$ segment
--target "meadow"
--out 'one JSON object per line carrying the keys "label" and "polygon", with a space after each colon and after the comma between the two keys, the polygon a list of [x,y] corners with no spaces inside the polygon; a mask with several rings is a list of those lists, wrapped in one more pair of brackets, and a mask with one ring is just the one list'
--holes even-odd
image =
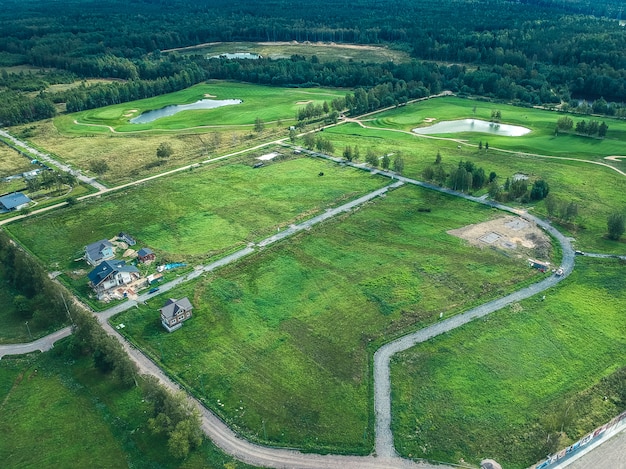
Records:
{"label": "meadow", "polygon": [[[111,186],[128,182],[213,157],[243,150],[267,141],[287,137],[289,126],[294,123],[297,110],[311,103],[318,105],[344,95],[345,91],[315,88],[309,89],[296,89],[276,88],[219,81],[211,81],[179,92],[148,99],[71,114],[62,115],[54,119],[13,128],[16,137],[24,136],[33,145]],[[237,98],[245,100],[242,104],[209,110],[187,111],[146,124],[129,124],[129,120],[142,112],[174,104],[183,104],[203,99],[205,95],[215,96],[219,99]],[[166,141],[174,151],[169,158],[161,159],[156,156],[157,148]],[[102,175],[91,172],[91,164],[98,161],[105,161],[109,167]],[[264,128],[261,132],[254,131],[257,117],[263,121]]]}
{"label": "meadow", "polygon": [[250,467],[227,456],[206,440],[184,460],[173,459],[166,450],[166,438],[152,434],[148,427],[146,412],[150,412],[150,404],[143,399],[138,387],[121,391],[110,378],[95,370],[89,358],[73,359],[59,352],[65,346],[61,343],[54,352],[17,357],[5,357],[0,362],[0,430],[3,434],[0,444],[0,456],[4,467],[79,467],[102,468],[118,467],[153,468],[207,468],[226,467],[233,469]]}
{"label": "meadow", "polygon": [[0,142],[0,178],[10,176],[35,169],[30,163],[29,159],[21,155],[15,150]]}
{"label": "meadow", "polygon": [[307,158],[292,158],[286,153],[282,153],[292,159],[269,162],[260,169],[251,166],[259,160],[250,158],[245,164],[216,164],[147,182],[135,187],[80,202],[74,206],[12,223],[5,228],[49,269],[67,272],[88,267],[85,262],[74,262],[83,256],[84,245],[103,239],[109,239],[123,231],[132,235],[138,242],[138,247],[151,247],[160,261],[199,263],[270,235],[295,223],[386,185],[388,179],[320,160]]}
{"label": "meadow", "polygon": [[[499,151],[491,145],[491,137],[485,138],[484,134],[475,138],[490,141],[489,150],[458,145],[454,140],[423,138],[387,129],[364,129],[353,122],[324,130],[324,137],[330,140],[340,150],[348,146],[359,146],[362,160],[369,147],[378,155],[391,154],[391,159],[400,154],[405,162],[403,175],[422,180],[422,173],[426,167],[433,165],[438,151],[442,157],[442,166],[448,174],[456,169],[460,161],[470,161],[488,173],[495,172],[499,183],[504,184],[505,180],[518,173],[528,176],[531,182],[537,179],[542,179],[548,182],[552,194],[560,200],[578,204],[578,215],[572,223],[564,224],[559,228],[575,238],[576,249],[614,253],[623,253],[624,243],[606,239],[606,221],[609,214],[623,209],[626,205],[626,196],[623,189],[626,185],[626,177],[609,168],[584,162],[552,158],[544,158]],[[519,206],[542,217],[547,217],[544,201]],[[513,144],[523,137],[508,137]],[[482,195],[487,193],[486,187],[475,194]],[[613,162],[614,167],[623,167],[623,163]],[[440,99],[426,101],[431,105]],[[401,113],[411,106],[397,110]]]}
{"label": "meadow", "polygon": [[[619,155],[626,155],[624,144],[626,137],[626,121],[616,118],[567,114],[539,109],[518,107],[499,103],[495,103],[452,97],[444,97],[425,101],[384,112],[362,121],[368,126],[389,129],[395,129],[409,131],[414,128],[433,125],[424,120],[435,119],[432,124],[446,120],[471,119],[492,120],[491,111],[501,111],[501,124],[510,124],[530,128],[531,132],[523,136],[515,137],[506,137],[483,133],[465,132],[445,136],[460,139],[477,146],[480,141],[488,141],[491,147],[514,151],[601,161],[604,156]],[[566,115],[575,122],[583,120],[605,121],[609,128],[606,138],[602,139],[570,134],[555,136],[556,120]],[[618,162],[617,167],[624,166]]]}
{"label": "meadow", "polygon": [[576,271],[561,284],[545,292],[545,300],[540,296],[529,299],[396,356],[392,363],[393,427],[397,449],[405,456],[455,462],[461,459],[477,465],[483,457],[492,457],[507,468],[524,468],[538,461],[557,448],[563,448],[624,410],[624,381],[614,373],[626,365],[624,354],[626,321],[622,313],[626,307],[626,292],[623,287],[623,262],[585,258],[577,260]]}
{"label": "meadow", "polygon": [[[253,440],[323,452],[369,454],[373,441],[370,356],[380,344],[395,336],[435,322],[440,314],[451,315],[537,280],[537,271],[528,268],[525,260],[490,249],[472,248],[460,239],[447,234],[446,230],[503,215],[492,209],[414,187],[403,187],[358,209],[243,260],[167,293],[176,298],[187,296],[194,306],[194,317],[170,335],[161,327],[158,311],[165,299],[158,297],[112,319],[113,324],[125,323],[124,334],[233,427]],[[419,211],[429,206],[431,212]]]}

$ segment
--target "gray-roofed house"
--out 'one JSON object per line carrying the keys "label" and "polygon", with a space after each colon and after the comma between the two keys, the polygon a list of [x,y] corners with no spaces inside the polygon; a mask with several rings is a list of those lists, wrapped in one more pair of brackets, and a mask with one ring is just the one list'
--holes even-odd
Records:
{"label": "gray-roofed house", "polygon": [[155,260],[156,255],[155,254],[151,249],[147,248],[143,248],[138,251],[137,256],[139,261],[143,263],[147,263],[146,262]]}
{"label": "gray-roofed house", "polygon": [[172,332],[182,326],[182,323],[191,317],[193,307],[187,297],[178,300],[170,298],[160,310],[162,323],[163,327],[169,332]]}
{"label": "gray-roofed house", "polygon": [[127,233],[123,232],[120,232],[118,236],[119,239],[125,242],[130,246],[134,246],[136,244],[136,240],[131,236]]}
{"label": "gray-roofed house", "polygon": [[112,259],[114,256],[114,247],[112,243],[105,239],[96,242],[88,245],[85,248],[85,258],[88,263],[94,266],[105,260]]}
{"label": "gray-roofed house", "polygon": [[7,212],[12,211],[19,210],[27,206],[32,200],[20,192],[15,192],[10,194],[0,197],[0,212]]}
{"label": "gray-roofed house", "polygon": [[106,260],[102,262],[88,274],[89,281],[91,286],[97,294],[100,300],[105,293],[114,288],[127,285],[135,280],[140,278],[139,270],[135,266],[127,265],[125,261],[112,259],[114,260]]}

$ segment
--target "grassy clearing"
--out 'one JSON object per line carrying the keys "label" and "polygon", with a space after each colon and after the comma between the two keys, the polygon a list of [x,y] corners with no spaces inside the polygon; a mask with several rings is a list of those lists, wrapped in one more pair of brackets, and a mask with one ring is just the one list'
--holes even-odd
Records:
{"label": "grassy clearing", "polygon": [[[212,127],[237,126],[251,131],[257,117],[267,123],[283,120],[287,129],[288,123],[294,121],[297,110],[310,101],[317,105],[344,95],[345,91],[315,88],[279,88],[248,84],[218,81],[212,81],[180,91],[152,98],[75,113],[57,118],[54,123],[62,133],[89,134],[103,130],[92,125],[111,126],[118,132],[133,132],[151,130],[163,131],[182,130],[198,127]],[[183,111],[169,117],[162,118],[147,124],[129,124],[130,118],[135,117],[146,111],[159,109],[169,105],[186,104],[205,98],[214,99],[243,99],[241,104],[206,110]],[[104,127],[104,132],[110,132],[109,127]],[[75,121],[92,126],[75,124]]]}
{"label": "grassy clearing", "polygon": [[626,364],[624,356],[626,321],[622,313],[626,307],[626,292],[622,287],[623,265],[616,261],[579,259],[574,273],[563,283],[545,293],[546,299],[534,298],[402,353],[392,363],[394,433],[397,447],[404,455],[454,462],[462,458],[475,465],[484,457],[493,457],[505,467],[523,468],[541,459],[549,452],[545,446],[547,434],[560,435],[558,446],[563,448],[621,411],[615,388],[591,387]]}
{"label": "grassy clearing", "polygon": [[[585,250],[618,253],[624,252],[624,244],[605,239],[607,217],[612,212],[623,209],[626,205],[626,195],[623,189],[626,183],[626,178],[616,172],[598,165],[574,161],[530,157],[497,151],[491,148],[487,151],[462,146],[459,150],[456,142],[451,141],[419,138],[408,134],[379,129],[365,129],[355,124],[347,124],[325,130],[324,136],[332,141],[336,148],[341,149],[348,145],[359,145],[361,156],[371,147],[379,156],[390,153],[401,154],[405,162],[404,175],[421,179],[423,170],[433,164],[438,151],[442,154],[442,163],[447,173],[454,171],[461,160],[473,162],[488,174],[493,171],[497,173],[499,182],[503,184],[506,178],[518,173],[528,175],[531,180],[542,178],[549,183],[551,193],[562,200],[578,203],[579,213],[575,225],[560,228],[576,238],[577,248]],[[528,210],[541,216],[546,215],[543,201],[525,206]],[[486,193],[484,188],[478,195]]]}
{"label": "grassy clearing", "polygon": [[[403,187],[341,219],[331,221],[214,274],[169,293],[175,297],[188,296],[194,306],[194,317],[172,335],[163,331],[157,312],[164,300],[158,297],[143,306],[114,318],[113,323],[125,323],[124,333],[233,426],[255,439],[320,451],[370,453],[373,442],[369,358],[377,345],[395,335],[434,322],[441,311],[450,315],[536,279],[536,271],[527,268],[524,262],[490,249],[469,248],[462,240],[446,234],[446,230],[500,216],[496,211],[413,187]],[[432,207],[432,213],[418,212],[419,207]]]}
{"label": "grassy clearing", "polygon": [[15,150],[5,145],[0,142],[0,178],[22,173],[37,168],[32,165],[28,159],[20,154]]}
{"label": "grassy clearing", "polygon": [[[296,111],[308,101],[318,104],[344,94],[343,91],[320,89],[285,89],[215,81],[196,86],[180,92],[145,100],[61,116],[56,119],[14,128],[13,132],[19,137],[24,134],[32,144],[58,159],[95,177],[90,171],[91,163],[101,160],[107,161],[109,169],[100,179],[112,186],[206,159],[251,147],[261,142],[287,137],[289,125],[293,122]],[[157,109],[169,104],[181,104],[202,99],[206,93],[219,99],[238,98],[245,100],[243,104],[204,111],[188,111],[149,124],[135,125],[127,123],[131,114],[135,116],[146,110]],[[168,142],[173,149],[173,155],[165,161],[156,157],[156,150],[162,142]],[[254,124],[257,116],[266,123],[263,132],[254,132]],[[94,125],[75,125],[76,120]],[[114,127],[121,132],[112,133],[108,126]]]}
{"label": "grassy clearing", "polygon": [[199,263],[233,249],[261,239],[291,224],[318,214],[324,210],[381,187],[389,182],[386,178],[370,176],[360,171],[309,158],[298,158],[269,163],[261,168],[254,169],[251,165],[259,160],[251,159],[245,164],[236,164],[208,167],[161,179],[57,211],[11,224],[6,229],[52,270],[70,271],[89,267],[83,261],[76,263],[74,259],[81,258],[84,245],[104,238],[109,239],[122,231],[130,233],[138,242],[138,247],[147,246],[156,252],[160,261],[165,260],[192,263]]}
{"label": "grassy clearing", "polygon": [[383,47],[341,44],[319,43],[273,42],[230,42],[226,43],[215,43],[183,49],[179,52],[186,54],[201,54],[208,57],[225,53],[245,52],[258,54],[273,59],[288,58],[295,54],[310,58],[315,55],[321,62],[334,61],[339,59],[355,61],[363,61],[369,63],[381,63],[391,61],[398,63],[411,61],[408,53]]}
{"label": "grassy clearing", "polygon": [[103,468],[118,467],[155,468],[207,468],[228,467],[232,469],[251,467],[234,460],[206,441],[184,461],[172,459],[168,454],[164,437],[152,435],[147,424],[147,414],[150,410],[149,404],[143,400],[138,388],[123,392],[111,385],[111,380],[96,371],[88,360],[69,361],[59,353],[21,357],[5,357],[0,363],[0,429],[4,435],[0,442],[0,455],[4,467],[84,467]]}
{"label": "grassy clearing", "polygon": [[492,110],[500,110],[502,114],[502,123],[523,126],[533,130],[529,134],[519,137],[505,137],[479,133],[466,132],[455,134],[454,138],[460,138],[477,145],[481,141],[488,141],[490,146],[515,151],[557,156],[599,160],[606,156],[626,154],[623,143],[626,138],[626,121],[610,118],[570,115],[575,123],[581,120],[592,120],[605,121],[609,127],[606,139],[601,139],[571,135],[553,136],[557,120],[565,114],[536,109],[523,108],[496,103],[490,103],[452,97],[446,97],[425,101],[378,114],[374,118],[363,121],[366,125],[374,127],[398,129],[409,131],[413,128],[431,125],[423,120],[430,118],[436,119],[434,123],[445,120],[472,118],[490,121]]}

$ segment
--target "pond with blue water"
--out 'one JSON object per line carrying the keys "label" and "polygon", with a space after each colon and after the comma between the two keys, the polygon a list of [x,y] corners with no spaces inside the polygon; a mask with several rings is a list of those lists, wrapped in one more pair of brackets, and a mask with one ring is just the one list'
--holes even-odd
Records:
{"label": "pond with blue water", "polygon": [[532,131],[524,127],[484,121],[476,119],[462,119],[464,120],[446,121],[440,122],[431,126],[411,129],[414,133],[425,135],[444,134],[467,132],[475,132],[488,133],[503,136],[509,136],[513,137],[522,136]]}
{"label": "pond with blue water", "polygon": [[212,109],[224,106],[240,104],[242,100],[238,99],[214,100],[210,99],[202,99],[194,103],[182,105],[172,105],[159,109],[148,111],[130,120],[130,123],[135,124],[142,124],[149,123],[161,118],[174,115],[181,111],[192,110]]}

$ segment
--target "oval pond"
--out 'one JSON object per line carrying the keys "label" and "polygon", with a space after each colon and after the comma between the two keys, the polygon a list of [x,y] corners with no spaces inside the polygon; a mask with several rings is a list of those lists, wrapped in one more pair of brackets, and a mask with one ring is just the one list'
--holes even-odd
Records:
{"label": "oval pond", "polygon": [[130,120],[130,123],[137,124],[142,124],[152,122],[158,119],[171,116],[179,112],[187,110],[212,109],[224,106],[233,105],[242,103],[242,100],[238,99],[217,100],[203,99],[194,103],[182,105],[172,105],[159,109],[146,112]]}
{"label": "oval pond", "polygon": [[504,136],[511,136],[513,137],[522,136],[532,131],[524,127],[484,121],[476,119],[463,119],[465,120],[443,121],[427,127],[414,128],[412,131],[418,134],[426,135],[455,133],[464,132],[476,132],[489,133]]}

